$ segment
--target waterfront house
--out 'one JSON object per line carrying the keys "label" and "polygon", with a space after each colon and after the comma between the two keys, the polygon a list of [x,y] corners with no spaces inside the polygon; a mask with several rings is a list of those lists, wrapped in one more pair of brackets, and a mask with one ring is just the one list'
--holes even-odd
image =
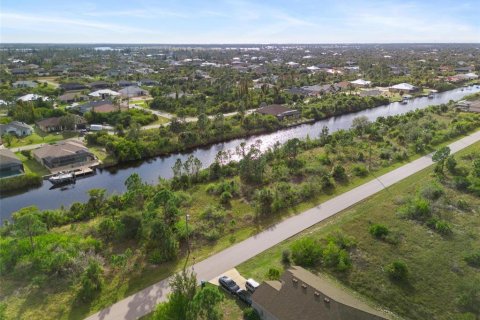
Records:
{"label": "waterfront house", "polygon": [[419,88],[410,84],[406,83],[399,83],[401,84],[394,85],[390,87],[389,86],[389,91],[392,92],[398,92],[411,93],[415,92],[419,90]]}
{"label": "waterfront house", "polygon": [[36,160],[50,170],[64,168],[65,170],[83,166],[92,163],[95,159],[95,157],[81,142],[72,140],[67,140],[50,145],[46,145],[32,151],[32,154]]}
{"label": "waterfront house", "polygon": [[8,149],[0,149],[0,178],[3,178],[15,175],[23,174],[24,170],[22,162],[13,152]]}
{"label": "waterfront house", "polygon": [[309,320],[313,319],[330,320],[380,320],[389,319],[387,315],[382,312],[376,310],[347,291],[340,288],[330,280],[324,276],[318,276],[298,266],[293,266],[284,273],[279,281],[267,281],[262,283],[255,291],[252,295],[252,307],[257,310],[262,320]]}
{"label": "waterfront house", "polygon": [[22,137],[30,135],[33,133],[33,128],[29,125],[25,123],[17,121],[13,121],[7,124],[0,124],[0,135],[7,134],[5,133],[13,134],[19,137]]}
{"label": "waterfront house", "polygon": [[272,115],[276,117],[277,119],[281,121],[287,118],[293,119],[300,118],[300,111],[293,109],[291,109],[287,107],[282,105],[274,104],[275,105],[270,105],[258,108],[256,112],[263,115]]}

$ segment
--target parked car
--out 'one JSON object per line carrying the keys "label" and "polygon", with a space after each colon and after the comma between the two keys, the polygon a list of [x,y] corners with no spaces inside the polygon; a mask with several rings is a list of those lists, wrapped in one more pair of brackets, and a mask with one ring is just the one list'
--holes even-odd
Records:
{"label": "parked car", "polygon": [[250,279],[247,280],[245,286],[247,290],[253,293],[259,285],[255,280],[250,278]]}
{"label": "parked car", "polygon": [[223,276],[219,278],[219,284],[226,290],[230,293],[232,294],[236,294],[240,289],[240,288],[233,279],[230,278],[226,276]]}
{"label": "parked car", "polygon": [[238,298],[249,306],[252,304],[252,301],[250,293],[246,290],[240,289],[237,293]]}

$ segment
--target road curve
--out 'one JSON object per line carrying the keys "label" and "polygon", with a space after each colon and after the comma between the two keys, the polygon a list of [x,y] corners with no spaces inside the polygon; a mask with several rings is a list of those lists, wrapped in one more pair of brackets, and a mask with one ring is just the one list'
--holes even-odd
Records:
{"label": "road curve", "polygon": [[[325,202],[300,214],[282,221],[262,232],[209,257],[193,266],[199,280],[208,280],[213,278],[306,229],[346,209],[388,187],[426,168],[432,164],[432,153],[411,162],[388,173]],[[169,285],[170,278],[167,278],[128,297],[101,311],[88,317],[87,320],[118,320],[122,319],[129,320],[137,319],[153,311],[158,303],[165,301],[170,290]],[[450,148],[453,153],[465,148],[480,140],[480,131],[477,132],[450,144]]]}

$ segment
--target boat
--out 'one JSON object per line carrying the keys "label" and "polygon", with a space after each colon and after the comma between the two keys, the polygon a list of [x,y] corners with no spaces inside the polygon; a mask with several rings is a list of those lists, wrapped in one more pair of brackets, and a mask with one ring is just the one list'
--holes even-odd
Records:
{"label": "boat", "polygon": [[400,103],[403,104],[407,104],[409,99],[410,99],[410,96],[405,95],[405,97],[404,95]]}
{"label": "boat", "polygon": [[74,173],[72,172],[58,172],[58,173],[48,178],[49,181],[54,185],[58,185],[71,183],[75,183],[76,178]]}

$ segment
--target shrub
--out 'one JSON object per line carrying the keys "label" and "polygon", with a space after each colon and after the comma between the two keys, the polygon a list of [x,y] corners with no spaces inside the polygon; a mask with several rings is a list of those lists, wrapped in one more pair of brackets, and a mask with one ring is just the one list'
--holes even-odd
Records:
{"label": "shrub", "polygon": [[394,261],[386,267],[386,271],[389,277],[394,280],[399,281],[404,281],[407,279],[409,271],[407,266],[405,262],[399,261]]}
{"label": "shrub", "polygon": [[435,182],[427,185],[423,187],[421,191],[421,195],[426,198],[432,200],[436,200],[441,197],[444,193],[444,191],[442,187],[436,183]]}
{"label": "shrub", "polygon": [[429,202],[421,197],[417,197],[409,201],[401,207],[400,207],[399,211],[400,215],[401,215],[407,218],[412,219],[423,221],[430,217],[431,213],[431,208]]}
{"label": "shrub", "polygon": [[354,175],[360,177],[364,177],[368,175],[368,171],[365,165],[355,165],[352,167],[352,171]]}
{"label": "shrub", "polygon": [[81,280],[81,288],[79,292],[79,296],[82,300],[87,301],[92,301],[96,295],[100,292],[103,284],[103,271],[99,263],[94,260],[90,260],[88,266],[82,275]]}
{"label": "shrub", "polygon": [[225,205],[229,204],[231,199],[232,199],[232,194],[230,192],[226,191],[224,191],[220,196],[220,202],[224,205]]}
{"label": "shrub", "polygon": [[287,264],[291,263],[290,262],[290,251],[287,249],[286,249],[282,251],[282,263]]}
{"label": "shrub", "polygon": [[243,310],[243,319],[246,320],[261,320],[261,318],[256,310],[252,307],[248,307]]}
{"label": "shrub", "polygon": [[297,264],[301,266],[308,267],[313,266],[318,263],[322,255],[322,250],[318,243],[313,238],[309,237],[304,237],[294,242],[291,247],[292,255],[292,260]]}
{"label": "shrub", "polygon": [[473,267],[480,268],[480,250],[477,251],[472,253],[471,253],[465,256],[464,259],[467,263],[469,265]]}
{"label": "shrub", "polygon": [[385,239],[389,233],[389,229],[385,226],[380,224],[374,224],[370,226],[369,230],[370,234],[377,238],[381,239]]}
{"label": "shrub", "polygon": [[451,173],[455,173],[457,164],[457,162],[453,155],[450,155],[446,160],[446,164],[447,170]]}
{"label": "shrub", "polygon": [[98,231],[101,237],[108,241],[112,239],[113,239],[114,236],[116,231],[116,227],[114,222],[111,218],[107,217],[108,218],[103,219],[98,226]]}
{"label": "shrub", "polygon": [[454,184],[455,188],[461,191],[465,191],[469,188],[470,184],[470,182],[466,177],[460,176],[455,176],[454,179]]}
{"label": "shrub", "polygon": [[350,258],[348,252],[340,247],[332,241],[330,241],[322,253],[325,266],[336,269],[338,271],[344,271],[351,267],[351,263]]}
{"label": "shrub", "polygon": [[335,180],[340,181],[345,181],[347,178],[346,172],[343,166],[339,165],[336,165],[333,169],[332,175]]}
{"label": "shrub", "polygon": [[456,204],[457,208],[459,208],[461,210],[468,210],[469,208],[469,206],[468,202],[464,199],[458,199]]}
{"label": "shrub", "polygon": [[276,268],[270,268],[267,273],[267,278],[270,280],[279,280],[280,278],[280,271]]}
{"label": "shrub", "polygon": [[434,230],[443,235],[447,235],[452,233],[451,227],[449,223],[443,220],[438,219],[440,220],[435,221],[434,228]]}

